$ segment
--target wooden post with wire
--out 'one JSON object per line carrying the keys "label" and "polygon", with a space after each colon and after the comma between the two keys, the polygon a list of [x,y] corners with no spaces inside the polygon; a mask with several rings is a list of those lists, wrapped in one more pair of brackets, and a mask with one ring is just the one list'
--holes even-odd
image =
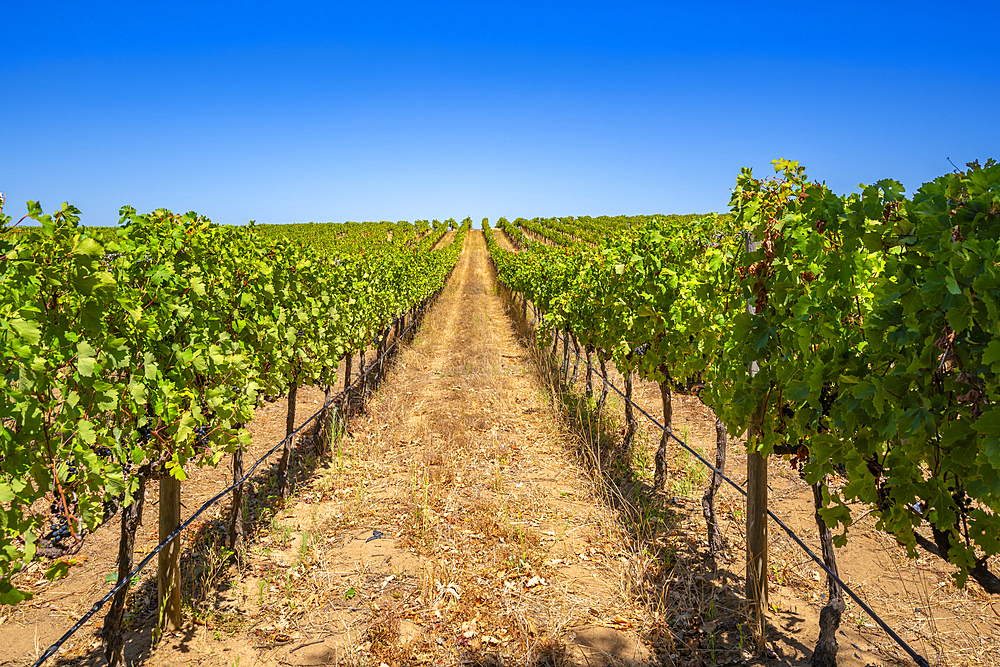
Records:
{"label": "wooden post with wire", "polygon": [[756,452],[748,452],[747,463],[747,499],[746,522],[747,546],[746,595],[753,608],[753,619],[757,632],[759,645],[762,650],[765,644],[765,614],[768,600],[767,577],[767,462],[766,457]]}
{"label": "wooden post with wire", "polygon": [[[161,631],[175,631],[181,628],[181,579],[180,564],[181,542],[179,534],[159,552],[157,577],[158,595],[158,606],[160,613],[159,627]],[[180,504],[181,482],[167,472],[160,480],[159,493],[159,540],[161,544],[180,524]]]}
{"label": "wooden post with wire", "polygon": [[[767,577],[767,458],[752,449],[760,436],[761,412],[766,407],[761,404],[751,424],[748,437],[747,472],[746,538],[746,595],[749,602],[759,649],[763,651],[765,647],[765,616],[768,600]],[[756,251],[759,244],[749,232],[746,237],[746,253]],[[759,370],[758,362],[752,362],[749,369],[751,376],[756,375]],[[748,299],[747,310],[751,314],[755,313],[754,305]]]}

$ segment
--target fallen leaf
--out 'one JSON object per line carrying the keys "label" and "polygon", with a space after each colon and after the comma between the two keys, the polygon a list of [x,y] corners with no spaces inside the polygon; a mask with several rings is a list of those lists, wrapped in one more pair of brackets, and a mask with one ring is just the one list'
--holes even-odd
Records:
{"label": "fallen leaf", "polygon": [[620,615],[616,615],[615,617],[610,620],[610,624],[617,629],[621,630],[625,630],[629,629],[633,627],[633,623],[628,619]]}

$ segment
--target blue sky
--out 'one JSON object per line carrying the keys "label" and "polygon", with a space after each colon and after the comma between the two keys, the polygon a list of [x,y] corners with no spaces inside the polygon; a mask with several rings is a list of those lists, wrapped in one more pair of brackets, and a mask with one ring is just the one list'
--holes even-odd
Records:
{"label": "blue sky", "polygon": [[83,210],[85,224],[114,224],[120,205],[200,212],[220,223],[442,219],[701,212],[724,210],[741,166],[769,175],[771,159],[799,159],[812,176],[843,192],[882,178],[897,178],[909,189],[972,159],[1000,158],[1000,55],[995,38],[1000,2],[771,2],[553,3],[336,3],[9,3],[3,9],[0,58],[0,191],[7,195],[6,213],[20,217],[26,199],[40,200],[47,211],[68,200]]}

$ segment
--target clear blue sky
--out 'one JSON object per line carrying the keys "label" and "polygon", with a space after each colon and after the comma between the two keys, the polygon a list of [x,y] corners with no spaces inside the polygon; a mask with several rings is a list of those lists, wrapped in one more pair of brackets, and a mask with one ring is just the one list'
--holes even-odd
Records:
{"label": "clear blue sky", "polygon": [[39,199],[48,212],[66,200],[83,209],[85,224],[114,224],[120,205],[201,212],[220,223],[430,219],[570,215],[702,212],[725,209],[740,166],[769,175],[772,158],[800,159],[810,174],[842,193],[876,179],[895,177],[911,190],[958,163],[1000,156],[1000,2],[776,2],[547,3],[487,2],[445,3],[333,2],[5,3],[0,24],[0,192],[7,193],[6,213],[21,217],[26,199]]}

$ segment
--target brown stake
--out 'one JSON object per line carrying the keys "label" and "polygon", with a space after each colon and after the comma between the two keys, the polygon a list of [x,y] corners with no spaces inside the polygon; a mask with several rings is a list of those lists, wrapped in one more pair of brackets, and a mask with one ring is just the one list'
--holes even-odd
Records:
{"label": "brown stake", "polygon": [[580,358],[581,358],[579,341],[573,335],[572,339],[574,351],[574,362],[572,375],[569,384],[572,388],[575,384],[578,371]]}
{"label": "brown stake", "polygon": [[377,385],[383,373],[384,363],[383,355],[388,333],[388,328],[379,337],[379,342],[376,349],[375,358],[377,365],[373,381],[373,385]]}
{"label": "brown stake", "polygon": [[[146,482],[144,475],[138,475],[138,486],[134,493],[133,502],[127,507],[122,508],[122,516],[118,560],[118,582],[123,581],[128,578],[133,568],[134,542],[135,536],[142,519],[142,515]],[[124,639],[121,627],[128,593],[132,582],[128,582],[113,597],[108,613],[104,621],[102,636],[104,651],[109,667],[117,667],[124,664]]]}
{"label": "brown stake", "polygon": [[[244,504],[243,499],[244,483],[240,483],[234,488],[228,530],[228,544],[239,560],[243,561],[245,547],[244,543],[245,533]],[[243,464],[243,450],[240,446],[232,455],[232,470],[234,483],[244,476]]]}
{"label": "brown stake", "polygon": [[603,382],[601,395],[597,402],[596,407],[599,412],[602,410],[608,395],[608,385],[606,363],[606,359],[602,351],[598,351],[599,364]]}
{"label": "brown stake", "polygon": [[378,353],[379,365],[378,375],[379,385],[384,377],[385,371],[385,360],[384,356],[388,346],[388,337],[390,333],[391,327],[387,327],[384,331],[382,335]]}
{"label": "brown stake", "polygon": [[350,385],[350,379],[352,367],[352,356],[350,352],[345,355],[345,367],[344,390],[345,394],[343,403],[345,407],[345,411],[349,412],[350,401],[350,397],[347,393]]}
{"label": "brown stake", "polygon": [[277,477],[279,492],[282,498],[287,498],[290,492],[290,481],[289,468],[292,457],[292,440],[291,435],[294,430],[295,424],[295,414],[297,398],[297,385],[293,384],[290,388],[288,396],[288,404],[286,420],[286,435],[282,453],[277,472]]}
{"label": "brown stake", "polygon": [[[845,604],[840,586],[832,576],[828,575],[828,603],[820,612],[820,635],[811,662],[812,667],[836,667],[838,647],[836,636],[840,623]],[[828,479],[825,475],[821,480],[812,486],[813,492],[816,522],[818,527],[824,562],[831,571],[839,577],[832,535],[831,531],[820,514],[825,504],[824,491]]]}
{"label": "brown stake", "polygon": [[[756,414],[752,420],[747,439],[749,449],[747,461],[746,536],[747,543],[746,566],[746,596],[751,605],[752,620],[755,624],[759,650],[763,651],[765,647],[767,594],[767,460],[754,449],[761,439],[762,414]],[[747,253],[755,251],[759,244],[749,232],[746,237],[745,248]],[[759,371],[758,361],[752,361],[748,369],[751,376],[755,376]],[[749,299],[746,304],[747,313],[756,313],[754,303]],[[762,413],[767,407],[763,403],[758,406],[758,412]]]}
{"label": "brown stake", "polygon": [[586,357],[586,362],[587,366],[585,395],[589,398],[593,395],[593,378],[592,355],[592,349],[590,345],[585,345]]}
{"label": "brown stake", "polygon": [[563,350],[563,358],[560,375],[564,382],[566,381],[569,369],[569,356],[570,352],[569,343],[569,335],[568,330],[564,330],[562,338]]}
{"label": "brown stake", "polygon": [[[359,354],[359,364],[358,369],[359,379],[357,391],[363,403],[366,386],[368,381],[365,372],[365,349],[362,349]],[[366,341],[363,345],[367,345]]]}
{"label": "brown stake", "polygon": [[331,402],[333,389],[330,385],[326,385],[324,392],[324,409],[321,422],[318,441],[316,445],[317,454],[321,456],[325,454],[328,444],[332,441],[333,435],[333,431],[332,424],[334,407]]}
{"label": "brown stake", "polygon": [[[179,534],[158,553],[158,607],[160,611],[160,629],[166,631],[177,631],[181,625],[181,581],[180,562],[181,542]],[[181,485],[180,481],[168,473],[161,477],[159,491],[159,542],[164,542],[171,533],[180,526],[180,505]]]}
{"label": "brown stake", "polygon": [[715,425],[716,431],[717,446],[715,466],[719,472],[713,472],[710,484],[706,490],[702,500],[703,512],[707,526],[710,552],[714,558],[723,548],[723,541],[714,507],[715,494],[722,482],[720,472],[724,474],[727,455],[727,437],[726,428],[721,420],[716,419]]}
{"label": "brown stake", "polygon": [[663,416],[662,424],[665,430],[661,433],[661,440],[654,458],[654,492],[665,492],[668,476],[667,463],[668,431],[672,432],[672,405],[671,382],[668,374],[663,381],[659,383],[661,397]]}
{"label": "brown stake", "polygon": [[632,371],[624,374],[626,430],[623,440],[621,452],[627,455],[631,452],[635,433],[638,425],[634,415],[632,403],[633,388]]}
{"label": "brown stake", "polygon": [[[746,521],[747,549],[746,582],[746,596],[751,605],[752,622],[756,625],[756,631],[759,648],[763,651],[765,644],[765,614],[768,599],[767,578],[767,463],[765,457],[754,451],[749,451],[747,461],[747,498]],[[751,437],[751,443],[756,438]]]}

